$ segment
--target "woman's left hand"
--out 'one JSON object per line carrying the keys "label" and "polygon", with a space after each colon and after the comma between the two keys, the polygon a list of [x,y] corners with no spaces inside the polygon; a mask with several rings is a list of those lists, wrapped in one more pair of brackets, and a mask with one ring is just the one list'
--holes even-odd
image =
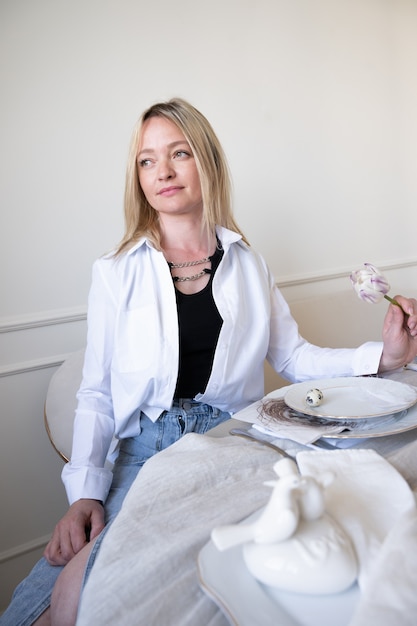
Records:
{"label": "woman's left hand", "polygon": [[400,306],[393,304],[389,305],[385,318],[382,333],[384,345],[380,363],[379,372],[397,369],[411,362],[417,355],[417,300],[398,295],[394,297]]}

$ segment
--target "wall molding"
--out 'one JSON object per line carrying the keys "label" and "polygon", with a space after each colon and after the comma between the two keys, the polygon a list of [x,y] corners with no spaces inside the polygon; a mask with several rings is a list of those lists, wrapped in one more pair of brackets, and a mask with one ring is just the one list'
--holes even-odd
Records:
{"label": "wall molding", "polygon": [[48,357],[36,359],[34,360],[11,364],[6,366],[0,367],[0,378],[8,376],[24,374],[44,369],[58,367],[69,357],[71,353],[64,353],[66,354],[55,355]]}
{"label": "wall molding", "polygon": [[23,555],[38,549],[42,549],[46,546],[50,539],[51,534],[39,537],[32,540],[19,545],[13,548],[0,552],[0,564],[19,557]]}
{"label": "wall molding", "polygon": [[15,332],[64,324],[85,321],[87,317],[87,310],[84,305],[83,307],[73,307],[75,308],[46,312],[23,316],[17,316],[13,318],[0,318],[0,333]]}
{"label": "wall molding", "polygon": [[[0,333],[16,332],[38,328],[43,328],[56,325],[62,325],[77,322],[84,322],[87,318],[87,306],[79,306],[66,309],[30,314],[23,316],[17,316],[9,318],[0,318]],[[304,285],[320,282],[325,282],[331,280],[344,279],[350,276],[352,268],[342,268],[331,272],[326,271],[309,274],[303,274],[292,276],[283,276],[276,279],[276,283],[280,288]],[[409,259],[395,262],[384,262],[376,265],[382,271],[399,270],[417,266],[417,259]]]}
{"label": "wall molding", "polygon": [[[323,282],[331,280],[344,279],[348,278],[352,272],[352,268],[348,269],[340,269],[333,272],[325,272],[310,274],[305,274],[293,277],[289,276],[285,276],[276,280],[277,285],[281,288],[284,287],[290,287],[310,284],[318,282]],[[400,270],[412,267],[417,267],[417,259],[411,259],[398,262],[388,262],[375,265],[382,271]]]}

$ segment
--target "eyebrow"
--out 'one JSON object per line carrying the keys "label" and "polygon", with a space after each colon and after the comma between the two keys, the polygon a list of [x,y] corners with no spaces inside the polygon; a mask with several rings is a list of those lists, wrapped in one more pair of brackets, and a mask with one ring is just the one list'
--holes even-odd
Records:
{"label": "eyebrow", "polygon": [[[177,141],[172,142],[166,146],[170,149],[171,149],[181,145],[185,145],[189,147],[190,151],[191,149],[187,140],[179,140]],[[154,149],[144,147],[139,153],[138,151],[137,157],[138,157],[144,154],[154,153],[155,151]]]}

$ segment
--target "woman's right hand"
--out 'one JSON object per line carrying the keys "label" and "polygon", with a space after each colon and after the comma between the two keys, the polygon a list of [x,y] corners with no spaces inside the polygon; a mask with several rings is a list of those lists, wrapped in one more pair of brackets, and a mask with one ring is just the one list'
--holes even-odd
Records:
{"label": "woman's right hand", "polygon": [[98,536],[98,535],[104,527],[104,509],[102,503],[97,500],[89,499],[80,499],[72,504],[65,515],[58,523],[55,528],[51,539],[45,548],[44,555],[47,561],[52,565],[65,565],[91,540]]}

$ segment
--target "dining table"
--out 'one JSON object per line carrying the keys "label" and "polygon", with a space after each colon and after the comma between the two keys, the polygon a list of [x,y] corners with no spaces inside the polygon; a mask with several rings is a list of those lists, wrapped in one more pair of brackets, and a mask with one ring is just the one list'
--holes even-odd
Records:
{"label": "dining table", "polygon": [[[190,433],[146,462],[129,491],[118,515],[107,532],[83,591],[76,626],[106,625],[131,626],[354,626],[411,626],[417,624],[417,404],[408,410],[407,427],[371,432],[370,436],[326,436],[304,443],[263,428],[254,405],[203,435]],[[269,502],[272,482],[277,477],[273,466],[286,455],[292,456],[302,473],[330,471],[337,477],[327,501],[330,512],[355,535],[359,566],[358,578],[349,588],[338,593],[318,594],[271,588],[255,579],[245,565],[242,544],[221,552],[213,542],[212,533],[215,528],[250,523]],[[417,371],[403,368],[378,378],[417,389]],[[285,394],[285,388],[277,391],[278,397]]]}

